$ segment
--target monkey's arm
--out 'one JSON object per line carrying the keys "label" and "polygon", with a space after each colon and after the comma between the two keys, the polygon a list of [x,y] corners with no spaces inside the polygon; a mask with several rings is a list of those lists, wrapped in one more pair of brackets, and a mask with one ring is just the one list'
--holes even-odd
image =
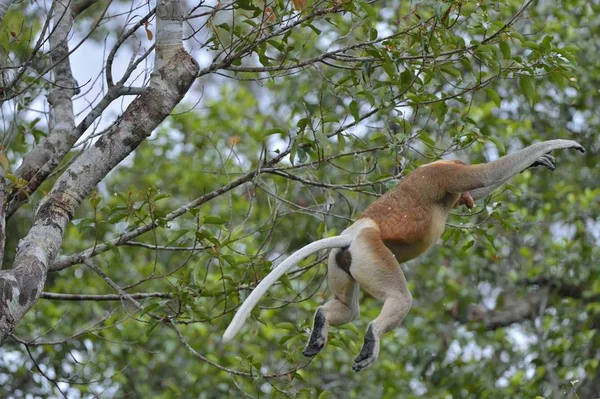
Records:
{"label": "monkey's arm", "polygon": [[[497,183],[499,184],[492,185],[478,189],[473,190],[469,193],[473,201],[486,197],[493,192],[499,188],[506,183]],[[555,158],[549,154],[545,154],[536,161],[526,169],[532,168],[540,166],[544,166],[551,170],[555,170]]]}
{"label": "monkey's arm", "polygon": [[[469,193],[471,196],[471,200],[474,201],[486,197],[493,192],[499,188],[506,183],[501,183],[473,190]],[[535,167],[543,166],[551,170],[555,170],[555,159],[551,154],[546,154],[541,157],[535,162],[524,170]]]}
{"label": "monkey's arm", "polygon": [[449,187],[448,191],[460,193],[465,192],[469,192],[474,201],[475,200],[485,197],[508,181],[511,178],[528,168],[542,165],[554,170],[554,158],[546,154],[554,150],[574,148],[583,153],[585,148],[575,141],[558,139],[537,143],[491,162],[485,164],[471,165],[466,165],[459,169],[459,176],[464,174],[464,178],[451,179],[452,182],[461,182],[453,187]]}

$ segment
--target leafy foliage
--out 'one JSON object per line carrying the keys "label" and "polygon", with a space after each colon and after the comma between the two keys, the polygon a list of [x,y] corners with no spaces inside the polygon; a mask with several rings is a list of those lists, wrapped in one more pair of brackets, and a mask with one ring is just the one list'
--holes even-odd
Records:
{"label": "leafy foliage", "polygon": [[[71,397],[220,397],[224,395],[258,397],[441,398],[570,397],[591,398],[597,395],[600,310],[598,142],[597,136],[600,65],[594,54],[600,24],[594,2],[478,2],[463,0],[437,2],[299,1],[235,2],[195,19],[209,8],[190,4],[188,17],[193,30],[185,45],[210,54],[213,70],[202,77],[199,87],[161,127],[104,181],[80,209],[65,234],[61,253],[67,257],[92,249],[94,269],[80,261],[49,275],[46,287],[49,293],[80,295],[42,298],[19,325],[15,335],[0,351],[0,397],[58,394],[58,385]],[[379,363],[357,375],[350,370],[367,325],[379,312],[381,304],[364,294],[361,299],[361,316],[356,322],[331,331],[327,348],[309,364],[301,354],[315,308],[328,300],[324,254],[306,260],[270,291],[236,343],[223,346],[219,339],[237,306],[276,262],[315,239],[340,233],[371,202],[416,166],[443,156],[480,163],[538,140],[574,138],[590,150],[582,159],[561,152],[556,171],[527,170],[504,190],[476,206],[476,213],[453,215],[439,245],[419,259],[403,265],[415,302],[402,328],[384,336]],[[13,166],[44,133],[26,112],[16,118],[19,134],[5,154]],[[5,265],[11,260],[32,208],[28,204],[9,221]],[[0,45],[17,63],[26,58],[30,41],[3,36]],[[4,31],[31,12],[22,4],[12,8],[1,24]],[[106,282],[113,281],[141,305],[142,310]],[[31,78],[33,92],[45,93],[45,82]],[[101,9],[92,8],[82,19],[86,23],[98,17]],[[16,97],[25,106],[33,101],[24,94]],[[30,202],[35,205],[44,195],[36,192]],[[37,20],[27,35],[40,30]]]}

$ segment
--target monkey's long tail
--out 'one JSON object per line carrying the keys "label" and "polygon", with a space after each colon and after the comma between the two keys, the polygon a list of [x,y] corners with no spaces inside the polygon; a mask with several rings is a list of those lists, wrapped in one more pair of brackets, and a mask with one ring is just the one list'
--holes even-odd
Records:
{"label": "monkey's long tail", "polygon": [[316,241],[302,248],[293,254],[271,271],[257,286],[239,308],[233,319],[223,335],[222,342],[226,343],[231,341],[239,331],[247,318],[260,299],[274,283],[298,262],[313,253],[323,249],[342,248],[348,246],[352,241],[355,235],[349,234],[339,236],[331,237]]}

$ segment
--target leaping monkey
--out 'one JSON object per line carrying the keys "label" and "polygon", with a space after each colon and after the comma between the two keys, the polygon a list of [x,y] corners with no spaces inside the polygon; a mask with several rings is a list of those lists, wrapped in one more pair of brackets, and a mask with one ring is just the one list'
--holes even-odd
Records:
{"label": "leaping monkey", "polygon": [[367,328],[362,349],[356,358],[352,370],[359,371],[371,365],[378,359],[381,335],[399,326],[411,307],[412,299],[400,264],[415,258],[427,250],[443,233],[447,218],[452,208],[462,205],[472,208],[475,200],[483,198],[501,186],[514,176],[531,167],[543,166],[551,170],[555,169],[555,158],[549,153],[554,150],[573,148],[583,153],[585,148],[573,140],[551,140],[535,144],[485,164],[466,165],[462,162],[441,160],[421,166],[403,178],[397,186],[378,199],[368,207],[358,220],[338,236],[318,240],[300,249],[280,264],[263,279],[240,307],[223,336],[223,342],[231,342],[259,300],[276,281],[300,260],[321,249],[332,249],[328,261],[328,279],[332,297],[327,303],[316,310],[312,332],[303,353],[307,357],[316,356],[323,348],[327,340],[329,326],[339,326],[356,319],[359,315],[358,292],[360,285],[372,296],[384,302],[381,313]]}

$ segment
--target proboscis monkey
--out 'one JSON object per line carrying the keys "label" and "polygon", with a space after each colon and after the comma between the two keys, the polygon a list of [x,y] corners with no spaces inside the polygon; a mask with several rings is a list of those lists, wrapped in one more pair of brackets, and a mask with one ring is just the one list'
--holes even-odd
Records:
{"label": "proboscis monkey", "polygon": [[574,148],[583,153],[585,149],[579,143],[569,140],[551,140],[533,145],[485,164],[466,165],[462,162],[441,160],[421,166],[403,178],[397,186],[378,199],[368,207],[358,220],[338,236],[318,240],[300,249],[280,264],[260,282],[239,309],[223,336],[223,342],[231,341],[266,290],[300,260],[313,253],[323,249],[332,249],[328,261],[328,277],[332,298],[323,306],[316,309],[312,332],[303,354],[308,357],[314,356],[322,350],[327,340],[329,325],[338,326],[354,320],[359,314],[358,293],[359,285],[375,298],[383,301],[383,307],[378,317],[370,323],[365,334],[363,346],[353,365],[353,370],[358,371],[367,367],[378,359],[380,338],[384,333],[399,326],[411,307],[412,301],[400,264],[420,255],[439,239],[443,232],[448,215],[453,207],[463,205],[472,208],[475,200],[485,197],[516,175],[530,167],[543,166],[553,170],[555,166],[555,158],[549,154],[553,150]]}

